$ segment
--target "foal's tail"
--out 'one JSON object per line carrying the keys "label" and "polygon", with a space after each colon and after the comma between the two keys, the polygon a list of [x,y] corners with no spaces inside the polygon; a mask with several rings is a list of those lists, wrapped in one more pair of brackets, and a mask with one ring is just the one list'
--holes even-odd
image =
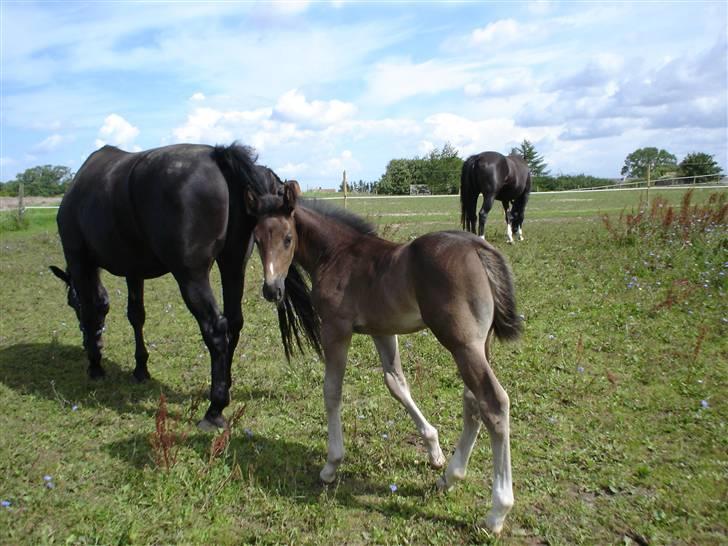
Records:
{"label": "foal's tail", "polygon": [[516,310],[515,289],[511,270],[502,254],[489,244],[485,243],[480,247],[478,252],[486,272],[494,299],[494,312],[493,329],[497,337],[501,340],[514,340],[518,338],[522,330],[522,321]]}
{"label": "foal's tail", "polygon": [[462,229],[475,233],[476,210],[478,195],[473,174],[474,168],[474,162],[471,156],[463,164],[461,172],[460,200],[461,206],[461,223]]}

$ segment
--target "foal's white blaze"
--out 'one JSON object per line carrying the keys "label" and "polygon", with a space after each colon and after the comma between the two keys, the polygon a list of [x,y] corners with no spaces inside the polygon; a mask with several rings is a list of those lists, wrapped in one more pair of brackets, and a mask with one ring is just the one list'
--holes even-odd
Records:
{"label": "foal's white blaze", "polygon": [[275,277],[275,273],[274,266],[272,262],[271,261],[268,265],[268,271],[271,278],[273,278]]}

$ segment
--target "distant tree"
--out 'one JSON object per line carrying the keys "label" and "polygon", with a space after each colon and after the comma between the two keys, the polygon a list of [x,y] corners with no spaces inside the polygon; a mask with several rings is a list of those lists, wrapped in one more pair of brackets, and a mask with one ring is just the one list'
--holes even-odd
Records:
{"label": "distant tree", "polygon": [[391,160],[388,164],[385,172],[378,182],[374,184],[372,190],[380,194],[409,194],[411,185],[427,185],[433,194],[454,194],[458,192],[462,160],[458,155],[457,151],[450,143],[445,143],[441,150],[436,148],[424,157],[417,157],[413,159],[401,159]]}
{"label": "distant tree", "polygon": [[663,149],[659,149],[654,147],[644,147],[636,150],[628,155],[621,170],[621,175],[630,178],[647,178],[648,166],[650,166],[650,177],[654,179],[677,169],[677,160],[675,156]]}
{"label": "distant tree", "polygon": [[24,194],[35,196],[47,196],[62,195],[73,178],[73,174],[69,168],[65,166],[58,166],[46,165],[44,166],[38,166],[27,169],[22,173],[17,174],[15,179],[2,184],[0,191],[3,195],[17,196],[20,183],[24,183]]}
{"label": "distant tree", "polygon": [[532,177],[545,177],[549,175],[549,170],[547,170],[547,164],[541,155],[537,153],[534,145],[525,138],[519,146],[511,149],[511,154],[521,155],[525,160],[529,167]]}
{"label": "distant tree", "polygon": [[[684,177],[687,176],[706,176],[706,178],[701,178],[702,181],[716,180],[722,172],[722,169],[715,160],[713,156],[702,152],[693,152],[686,155],[686,157],[682,160],[678,166],[678,176]],[[716,175],[715,177],[705,175]]]}

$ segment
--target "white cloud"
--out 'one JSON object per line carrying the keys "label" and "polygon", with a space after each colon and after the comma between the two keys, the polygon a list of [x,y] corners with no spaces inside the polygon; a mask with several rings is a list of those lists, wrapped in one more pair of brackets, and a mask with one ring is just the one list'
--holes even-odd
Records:
{"label": "white cloud", "polygon": [[95,141],[96,147],[100,147],[106,144],[109,144],[123,148],[139,149],[133,145],[134,141],[140,132],[138,128],[134,126],[118,114],[113,113],[105,118],[104,123],[98,132],[99,138]]}
{"label": "white cloud", "polygon": [[462,63],[431,60],[420,63],[413,63],[409,60],[390,60],[377,63],[368,79],[368,93],[370,101],[376,103],[391,104],[418,95],[430,95],[461,88],[472,82],[475,77],[475,71],[480,65],[476,63]]}
{"label": "white cloud", "polygon": [[275,173],[284,178],[291,178],[296,179],[309,170],[309,166],[306,162],[298,163],[293,163],[289,162],[275,168]]}
{"label": "white cloud", "polygon": [[196,101],[200,102],[205,100],[205,95],[201,92],[195,92],[190,98],[191,101]]}
{"label": "white cloud", "polygon": [[527,29],[513,19],[503,19],[489,24],[482,28],[475,29],[471,34],[471,39],[473,43],[478,45],[494,43],[500,45],[504,43],[521,40],[527,35]]}
{"label": "white cloud", "polygon": [[63,144],[74,140],[73,136],[57,134],[57,133],[49,136],[34,146],[33,151],[44,153],[48,153],[56,150]]}
{"label": "white cloud", "polygon": [[301,125],[319,127],[337,123],[354,115],[357,107],[350,103],[337,100],[326,101],[314,100],[309,102],[303,94],[295,89],[287,92],[279,98],[277,103],[273,110],[273,119],[286,122],[292,122]]}
{"label": "white cloud", "polygon": [[352,152],[349,150],[343,150],[337,157],[333,157],[325,160],[324,164],[320,171],[320,174],[325,175],[336,175],[337,173],[343,175],[343,171],[349,171],[349,179],[351,176],[351,171],[361,170],[361,164],[353,156]]}

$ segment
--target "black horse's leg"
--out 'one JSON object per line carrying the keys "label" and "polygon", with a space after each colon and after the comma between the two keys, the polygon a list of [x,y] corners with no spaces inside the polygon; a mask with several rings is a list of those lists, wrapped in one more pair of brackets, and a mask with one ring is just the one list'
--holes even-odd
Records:
{"label": "black horse's leg", "polygon": [[506,243],[513,243],[513,238],[514,220],[513,215],[514,211],[513,208],[508,201],[503,201],[503,206],[505,215],[506,231]]}
{"label": "black horse's leg", "polygon": [[227,319],[220,312],[210,287],[208,269],[202,271],[190,272],[183,274],[175,274],[185,303],[198,322],[202,335],[211,357],[211,375],[210,406],[205,415],[204,419],[197,424],[202,430],[213,430],[224,427],[226,423],[222,413],[224,409],[229,403],[229,391],[227,377],[228,329]]}
{"label": "black horse's leg", "polygon": [[488,195],[484,194],[484,199],[483,204],[479,213],[479,217],[478,236],[484,237],[485,224],[487,219],[488,214],[493,206],[495,195],[491,194]]}
{"label": "black horse's leg", "polygon": [[228,341],[226,365],[226,380],[228,390],[232,384],[231,370],[234,352],[238,344],[244,321],[241,304],[244,284],[244,256],[229,256],[217,260],[220,271],[223,294],[224,315],[227,321],[228,333]]}
{"label": "black horse's leg", "polygon": [[80,327],[83,335],[83,343],[89,362],[88,374],[90,378],[95,379],[103,377],[106,373],[101,366],[101,351],[103,347],[102,334],[106,315],[109,309],[109,301],[107,292],[100,281],[98,268],[78,263],[69,266],[72,283],[78,299]]}
{"label": "black horse's leg", "polygon": [[147,368],[148,352],[145,346],[143,334],[143,328],[145,321],[144,294],[144,280],[140,278],[133,278],[127,277],[128,296],[127,315],[129,321],[133,328],[135,337],[135,356],[136,366],[133,372],[133,376],[137,382],[143,382],[151,377]]}

